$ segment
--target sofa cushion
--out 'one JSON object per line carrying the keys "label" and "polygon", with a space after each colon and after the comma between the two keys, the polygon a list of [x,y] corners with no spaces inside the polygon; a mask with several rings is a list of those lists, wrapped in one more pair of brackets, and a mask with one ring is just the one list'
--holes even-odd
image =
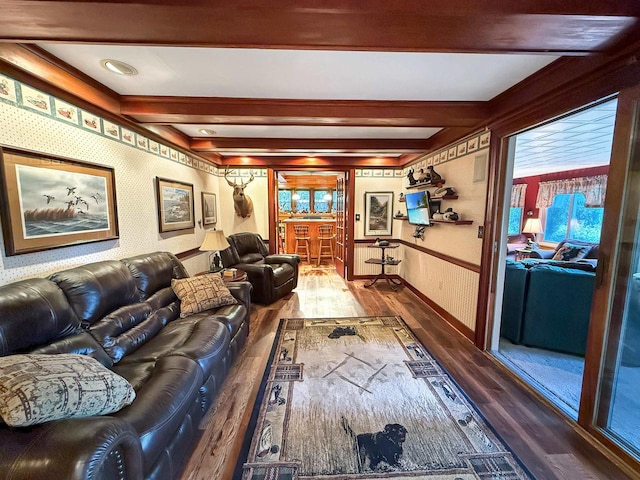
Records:
{"label": "sofa cushion", "polygon": [[124,356],[135,351],[157,335],[168,322],[178,317],[177,308],[172,309],[166,308],[153,312],[150,306],[146,303],[133,304],[123,307],[113,312],[91,326],[90,332],[100,343],[115,363],[119,362]]}
{"label": "sofa cushion", "polygon": [[128,268],[134,278],[142,300],[145,300],[158,291],[171,285],[171,280],[175,278],[185,278],[189,276],[184,267],[174,255],[168,252],[156,252],[148,254],[140,255],[121,260]]}
{"label": "sofa cushion", "polygon": [[581,259],[585,257],[593,247],[589,245],[579,245],[567,242],[564,242],[563,245],[558,248],[551,260],[568,261],[576,261]]}
{"label": "sofa cushion", "polygon": [[[64,294],[55,283],[45,279],[30,279],[17,282],[0,287],[0,356],[26,352],[34,348],[47,344],[81,331],[79,319],[69,304]],[[37,320],[37,329],[33,326]]]}
{"label": "sofa cushion", "polygon": [[226,325],[231,335],[231,338],[235,337],[238,332],[241,328],[248,316],[247,308],[243,305],[237,304],[239,305],[231,305],[222,307],[216,310],[215,314],[210,316],[215,319]]}
{"label": "sofa cushion", "polygon": [[135,397],[135,392],[130,384],[122,377],[109,370],[92,358],[81,355],[69,354],[42,355],[36,354],[0,356],[0,414],[7,425],[15,427],[32,425],[62,418],[83,417],[112,413],[131,403]]}
{"label": "sofa cushion", "polygon": [[177,280],[175,279],[171,281],[171,286],[181,302],[180,309],[180,314],[181,318],[185,318],[191,314],[225,305],[236,304],[237,300],[232,296],[221,277],[218,273],[213,273]]}
{"label": "sofa cushion", "polygon": [[113,366],[113,362],[111,358],[98,342],[86,331],[81,331],[80,333],[63,338],[46,345],[36,348],[29,352],[35,354],[76,354],[86,356],[93,358],[109,369]]}
{"label": "sofa cushion", "polygon": [[179,319],[166,326],[153,340],[147,343],[138,350],[122,359],[122,364],[145,362],[173,355],[185,356],[195,361],[201,368],[204,378],[208,378],[218,358],[224,354],[228,348],[231,336],[224,324],[212,318],[193,318]]}
{"label": "sofa cushion", "polygon": [[134,279],[129,270],[123,263],[114,260],[94,263],[56,273],[48,277],[53,281],[63,290],[70,304],[78,317],[85,326],[91,325],[121,306],[128,305],[139,301],[139,294]]}
{"label": "sofa cushion", "polygon": [[152,467],[170,440],[178,431],[188,411],[190,411],[194,403],[200,401],[199,389],[203,381],[202,371],[195,362],[188,358],[180,356],[166,356],[155,361],[114,365],[114,371],[131,382],[136,391],[136,401],[113,415],[126,421],[132,425],[139,435],[143,453],[145,471]]}

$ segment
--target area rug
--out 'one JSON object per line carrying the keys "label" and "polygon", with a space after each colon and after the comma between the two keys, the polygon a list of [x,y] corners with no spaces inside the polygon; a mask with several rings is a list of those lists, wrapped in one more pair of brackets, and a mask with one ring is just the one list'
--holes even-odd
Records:
{"label": "area rug", "polygon": [[311,319],[283,319],[275,339],[272,357],[267,368],[246,441],[248,451],[235,476],[244,480],[346,479],[457,480],[498,479],[533,479],[466,396],[398,316],[368,317]]}

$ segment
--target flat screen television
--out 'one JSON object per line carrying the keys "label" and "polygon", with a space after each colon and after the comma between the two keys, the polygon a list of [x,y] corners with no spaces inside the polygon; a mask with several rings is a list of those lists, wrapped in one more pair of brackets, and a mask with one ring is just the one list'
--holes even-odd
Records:
{"label": "flat screen television", "polygon": [[429,198],[430,197],[429,192],[425,190],[406,194],[405,197],[408,220],[409,224],[420,226],[429,226],[431,222],[430,223],[431,214]]}

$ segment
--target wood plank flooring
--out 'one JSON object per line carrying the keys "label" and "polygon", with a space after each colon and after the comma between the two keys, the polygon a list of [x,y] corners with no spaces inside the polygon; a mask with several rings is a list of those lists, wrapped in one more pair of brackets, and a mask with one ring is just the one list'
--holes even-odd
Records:
{"label": "wood plank flooring", "polygon": [[280,318],[293,317],[363,316],[372,315],[401,315],[422,342],[458,383],[502,437],[538,480],[621,480],[630,478],[571,427],[570,423],[525,390],[487,354],[476,349],[471,342],[446,323],[407,288],[400,287],[395,293],[386,284],[364,289],[364,281],[346,282],[327,267],[314,268],[303,265],[297,289],[290,295],[268,306],[253,305],[250,332],[247,344],[234,365],[215,404],[201,424],[202,436],[183,472],[182,480],[231,480],[255,399]]}

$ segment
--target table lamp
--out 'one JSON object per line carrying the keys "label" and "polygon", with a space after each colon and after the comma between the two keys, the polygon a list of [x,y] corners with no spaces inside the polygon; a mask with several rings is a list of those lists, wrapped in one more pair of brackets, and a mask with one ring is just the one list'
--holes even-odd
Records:
{"label": "table lamp", "polygon": [[230,246],[222,230],[217,230],[208,230],[201,246],[198,250],[203,251],[210,251],[212,252],[209,257],[210,268],[210,272],[220,272],[223,268],[220,256],[219,251],[224,250]]}
{"label": "table lamp", "polygon": [[532,248],[538,248],[538,234],[543,232],[541,222],[539,218],[528,218],[525,223],[524,227],[522,231],[524,233],[529,233],[533,234],[534,238],[533,245],[532,243]]}

